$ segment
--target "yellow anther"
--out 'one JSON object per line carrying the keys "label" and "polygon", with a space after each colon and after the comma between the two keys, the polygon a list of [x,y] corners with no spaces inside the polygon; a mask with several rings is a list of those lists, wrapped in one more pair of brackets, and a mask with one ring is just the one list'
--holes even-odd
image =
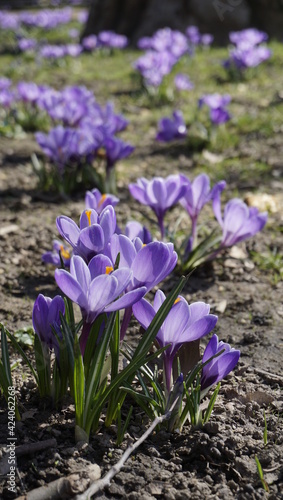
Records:
{"label": "yellow anther", "polygon": [[143,244],[142,247],[145,247],[146,245],[147,244]]}
{"label": "yellow anther", "polygon": [[105,272],[106,274],[110,274],[113,270],[113,267],[111,266],[106,266],[106,271]]}
{"label": "yellow anther", "polygon": [[99,200],[98,207],[100,207],[102,205],[105,200],[107,196],[108,195],[104,194],[101,196],[100,202]]}
{"label": "yellow anther", "polygon": [[175,301],[174,304],[174,305],[178,303],[178,302],[182,300],[178,297]]}
{"label": "yellow anther", "polygon": [[90,210],[86,210],[85,213],[88,219],[89,225],[91,225],[91,215],[92,211]]}
{"label": "yellow anther", "polygon": [[66,259],[70,259],[71,256],[69,251],[66,248],[65,250],[62,244],[60,247],[60,251],[62,258]]}

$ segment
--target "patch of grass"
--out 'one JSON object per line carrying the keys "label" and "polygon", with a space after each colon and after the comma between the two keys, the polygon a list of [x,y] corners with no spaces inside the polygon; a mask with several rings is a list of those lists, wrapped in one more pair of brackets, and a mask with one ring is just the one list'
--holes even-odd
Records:
{"label": "patch of grass", "polygon": [[283,279],[283,256],[276,247],[263,253],[259,253],[251,250],[251,256],[254,262],[257,264],[259,268],[266,272],[271,271],[271,279],[272,283],[276,285],[279,282]]}

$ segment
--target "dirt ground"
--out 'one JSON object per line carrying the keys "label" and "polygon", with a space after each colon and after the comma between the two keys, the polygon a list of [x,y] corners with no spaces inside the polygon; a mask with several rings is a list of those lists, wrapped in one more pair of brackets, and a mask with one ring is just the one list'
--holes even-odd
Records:
{"label": "dirt ground", "polygon": [[[282,353],[283,349],[283,283],[273,279],[272,273],[260,268],[251,258],[251,249],[263,254],[267,248],[278,248],[282,255],[282,183],[277,173],[264,188],[264,192],[273,196],[277,204],[264,231],[241,246],[236,256],[228,252],[222,262],[215,263],[194,273],[182,293],[190,301],[202,300],[211,304],[212,312],[219,316],[216,332],[220,338],[242,351],[238,367],[223,381],[212,417],[204,429],[192,432],[187,426],[181,434],[162,431],[153,434],[126,463],[121,472],[112,480],[111,485],[95,496],[101,499],[191,499],[283,499],[283,389]],[[39,293],[52,296],[58,292],[54,280],[54,269],[45,266],[41,260],[42,253],[51,248],[53,238],[57,236],[55,222],[57,215],[64,214],[77,220],[84,205],[84,193],[78,194],[68,201],[52,200],[36,190],[36,184],[29,161],[30,154],[34,149],[33,139],[28,138],[16,140],[0,139],[0,242],[1,246],[0,271],[0,319],[11,332],[30,325],[33,303]],[[115,427],[106,429],[102,426],[99,432],[91,437],[89,445],[74,445],[74,405],[66,400],[61,411],[54,411],[39,401],[34,385],[24,365],[20,362],[15,374],[15,384],[22,417],[16,428],[17,446],[25,445],[17,454],[16,495],[8,491],[5,468],[7,437],[7,415],[5,399],[1,397],[0,426],[1,459],[0,498],[15,498],[61,477],[77,473],[77,488],[86,488],[90,477],[94,478],[97,471],[94,464],[98,465],[102,476],[115,464],[130,441],[140,437],[148,423],[139,410],[135,409],[129,428],[129,433],[120,447],[116,446]],[[160,172],[161,164],[163,176],[178,170],[194,175],[191,159],[182,154],[167,162],[166,150],[159,149],[146,162],[141,146],[135,152],[136,167],[130,172],[131,181],[141,175],[148,177]],[[276,172],[282,172],[282,146],[277,135],[273,141],[258,144],[255,150],[252,140],[242,145],[242,155],[265,155],[271,166],[276,156]],[[122,201],[117,207],[118,221],[121,226],[130,218],[135,218],[141,210],[130,197],[123,175],[123,164],[118,170],[118,195]],[[29,445],[49,439],[44,450],[33,452]],[[255,457],[259,459],[263,470],[266,492],[259,477]],[[172,275],[166,282],[165,288],[169,289],[178,277]],[[138,335],[138,328],[133,327],[129,339]],[[175,208],[171,215],[172,224],[179,209]],[[250,186],[237,186],[245,194]],[[238,181],[230,178],[230,189]],[[267,438],[264,442],[265,414]],[[72,498],[71,492],[64,498]]]}

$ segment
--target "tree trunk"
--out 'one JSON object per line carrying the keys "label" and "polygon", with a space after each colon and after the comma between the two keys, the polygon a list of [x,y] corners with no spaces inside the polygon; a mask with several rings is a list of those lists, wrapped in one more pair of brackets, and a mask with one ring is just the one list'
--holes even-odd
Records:
{"label": "tree trunk", "polygon": [[270,36],[282,37],[283,11],[282,0],[92,0],[90,7],[88,19],[82,34],[82,38],[91,34],[96,34],[104,30],[111,30],[127,36],[134,46],[142,36],[150,36],[159,28],[169,27],[184,32],[188,25],[196,24],[202,33],[209,32],[215,36],[216,42],[227,43],[229,31],[242,29],[251,26],[267,31]]}
{"label": "tree trunk", "polygon": [[187,6],[188,0],[94,0],[91,4],[88,19],[81,38],[83,38],[91,34],[97,34],[101,31],[106,30],[111,30],[127,36],[131,43],[135,44],[141,36],[151,36],[157,29],[169,26],[175,29],[184,30],[186,26],[189,12]]}

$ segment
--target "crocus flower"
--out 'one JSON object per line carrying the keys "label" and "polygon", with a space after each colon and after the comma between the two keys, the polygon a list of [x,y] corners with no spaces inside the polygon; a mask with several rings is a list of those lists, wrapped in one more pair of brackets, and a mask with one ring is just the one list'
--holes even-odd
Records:
{"label": "crocus flower", "polygon": [[129,188],[131,195],[141,203],[152,208],[157,217],[161,233],[161,237],[164,238],[164,225],[163,221],[166,211],[178,202],[185,194],[187,187],[188,181],[186,177],[180,174],[176,175],[171,175],[166,178],[155,177],[150,181],[144,178],[138,179],[136,184],[130,184]]}
{"label": "crocus flower", "polygon": [[229,247],[254,235],[258,232],[262,230],[267,221],[267,212],[260,213],[256,207],[248,207],[241,199],[235,198],[230,201],[225,205],[223,219],[221,212],[220,191],[217,191],[213,200],[213,208],[215,216],[221,227],[223,232],[220,248]]}
{"label": "crocus flower", "polygon": [[178,73],[175,77],[174,82],[177,89],[181,91],[182,90],[188,91],[193,89],[194,87],[194,85],[189,78],[189,77],[184,74],[180,73]]}
{"label": "crocus flower", "polygon": [[224,61],[224,67],[229,69],[232,65],[233,66],[240,70],[243,70],[250,67],[255,67],[271,57],[271,51],[266,45],[261,45],[257,46],[248,47],[240,46],[235,48],[230,51],[230,55],[228,60]]}
{"label": "crocus flower", "polygon": [[[185,343],[197,340],[211,332],[217,321],[217,316],[209,314],[210,306],[202,302],[197,302],[189,305],[183,297],[179,296],[172,307],[156,336],[156,340],[160,348],[170,345],[163,353],[163,358],[167,391],[169,392],[171,387],[172,371],[172,366],[174,358],[181,346]],[[166,298],[162,291],[158,290],[155,295],[153,306],[143,298],[133,306],[133,313],[144,329],[147,329]]]}
{"label": "crocus flower", "polygon": [[259,44],[267,40],[269,38],[268,37],[267,33],[257,30],[259,29],[253,28],[249,28],[241,31],[234,32],[230,32],[229,34],[229,38],[231,42],[237,46],[245,45],[246,47],[249,46],[251,47]]}
{"label": "crocus flower", "polygon": [[0,90],[4,90],[9,88],[10,87],[12,83],[10,79],[6,77],[0,77]]}
{"label": "crocus flower", "polygon": [[[147,244],[143,244],[142,240],[137,237],[132,241],[126,236],[121,234],[114,234],[108,244],[103,253],[109,258],[112,268],[116,261],[118,254],[120,255],[120,266],[129,268],[133,273],[132,278],[127,287],[127,291],[134,290],[145,285],[147,293],[169,275],[176,265],[177,261],[177,256],[172,243],[154,242]],[[123,339],[133,310],[130,307],[126,309],[121,329],[121,340]]]}
{"label": "crocus flower", "polygon": [[190,216],[192,222],[192,226],[191,237],[189,243],[189,248],[187,248],[187,251],[191,251],[196,240],[197,230],[197,222],[199,214],[206,203],[210,201],[214,196],[218,189],[223,190],[226,185],[226,181],[220,181],[211,191],[210,186],[210,181],[209,177],[205,174],[200,174],[194,179],[192,183],[187,178],[187,189],[183,198],[180,199],[180,203]]}
{"label": "crocus flower", "polygon": [[63,173],[64,167],[69,160],[73,153],[74,143],[74,138],[76,131],[72,129],[61,127],[63,126],[57,126],[49,131],[49,133],[47,134],[40,132],[36,132],[35,136],[38,143],[41,147],[46,156],[48,156],[58,167],[60,172]]}
{"label": "crocus flower", "polygon": [[235,368],[240,356],[240,351],[230,347],[229,343],[218,341],[218,337],[215,333],[210,340],[203,354],[202,363],[207,362],[212,357],[224,350],[224,352],[212,360],[202,368],[201,383],[201,390],[204,394],[208,391],[210,387],[216,384],[224,378]]}
{"label": "crocus flower", "polygon": [[126,225],[125,232],[126,236],[132,241],[136,239],[134,238],[139,238],[142,242],[143,244],[147,244],[151,242],[152,242],[152,237],[150,231],[144,226],[138,222],[136,221],[129,221]]}
{"label": "crocus flower", "polygon": [[227,106],[231,101],[231,96],[227,94],[222,95],[217,93],[213,93],[215,94],[206,94],[202,96],[199,100],[199,107],[201,107],[205,104],[206,105],[211,109],[218,109],[218,108]]}
{"label": "crocus flower", "polygon": [[110,312],[119,310],[131,306],[145,294],[146,288],[142,287],[124,294],[120,297],[125,290],[132,277],[132,271],[128,268],[121,267],[114,271],[112,265],[109,266],[109,259],[102,255],[96,255],[87,265],[83,259],[79,256],[73,256],[70,265],[70,273],[65,270],[60,269],[56,269],[55,274],[55,280],[62,291],[74,302],[80,306],[84,323],[80,343],[83,354],[91,326],[95,319],[103,312]]}
{"label": "crocus flower", "polygon": [[97,39],[96,35],[92,34],[94,35],[90,35],[82,39],[82,45],[85,51],[90,51],[94,50],[97,46]]}
{"label": "crocus flower", "polygon": [[120,199],[113,195],[109,194],[103,194],[96,188],[91,191],[87,191],[85,197],[85,205],[87,209],[94,209],[99,215],[105,207],[109,205],[115,207],[119,201],[119,200]]}
{"label": "crocus flower", "polygon": [[27,51],[33,50],[36,48],[37,42],[35,39],[29,38],[23,38],[18,41],[18,46],[20,50],[24,52]]}
{"label": "crocus flower", "polygon": [[208,106],[210,110],[210,117],[212,124],[219,125],[226,122],[230,120],[231,116],[225,107],[230,103],[231,99],[230,95],[227,94],[223,95],[217,93],[204,95],[199,99],[199,109],[204,105]]}
{"label": "crocus flower", "polygon": [[126,36],[118,34],[112,31],[103,31],[98,34],[97,40],[99,46],[103,47],[116,48],[121,48],[119,49],[125,48],[128,44],[128,39]]}
{"label": "crocus flower", "polygon": [[80,227],[70,218],[66,216],[58,216],[56,222],[57,228],[60,234],[71,246],[73,248],[74,254],[79,255],[88,262],[95,255],[102,252],[105,247],[114,233],[116,226],[116,215],[113,206],[109,205],[102,210],[100,215],[93,209],[88,209],[83,211],[80,218]]}
{"label": "crocus flower", "polygon": [[186,138],[187,134],[187,130],[186,125],[184,121],[183,115],[181,111],[175,110],[172,115],[172,118],[165,117],[160,120],[158,124],[158,131],[156,136],[156,140],[163,142],[168,142],[172,140],[178,139],[182,139]]}
{"label": "crocus flower", "polygon": [[57,330],[61,322],[60,317],[60,313],[64,315],[65,313],[65,306],[64,301],[62,297],[58,295],[52,299],[41,294],[39,294],[34,304],[32,316],[33,326],[35,332],[38,336],[43,344],[46,344],[50,349],[54,348],[57,358],[58,356],[58,342],[55,335],[52,331],[51,327],[53,327]]}
{"label": "crocus flower", "polygon": [[61,265],[60,254],[62,259],[65,266],[65,267],[69,267],[70,265],[71,254],[70,249],[67,248],[62,242],[58,240],[54,240],[53,243],[53,247],[52,251],[45,252],[42,256],[42,261],[46,263],[56,265],[54,266],[59,266]]}
{"label": "crocus flower", "polygon": [[104,141],[104,146],[106,155],[106,159],[107,163],[106,168],[107,172],[112,169],[117,161],[123,158],[127,157],[133,152],[135,148],[130,144],[123,141],[113,136],[107,136]]}

